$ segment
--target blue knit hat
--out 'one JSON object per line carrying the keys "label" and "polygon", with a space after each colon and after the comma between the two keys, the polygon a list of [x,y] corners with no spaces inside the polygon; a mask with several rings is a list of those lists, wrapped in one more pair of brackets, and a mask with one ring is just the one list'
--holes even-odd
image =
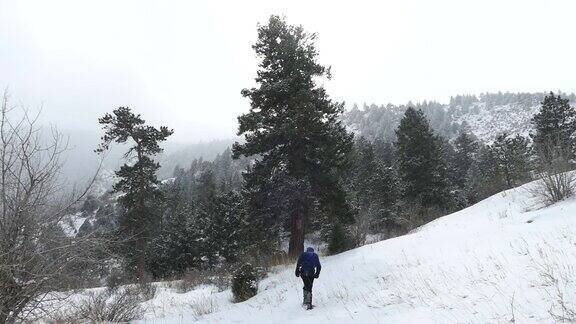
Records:
{"label": "blue knit hat", "polygon": [[306,252],[314,252],[314,249],[311,247],[307,247]]}

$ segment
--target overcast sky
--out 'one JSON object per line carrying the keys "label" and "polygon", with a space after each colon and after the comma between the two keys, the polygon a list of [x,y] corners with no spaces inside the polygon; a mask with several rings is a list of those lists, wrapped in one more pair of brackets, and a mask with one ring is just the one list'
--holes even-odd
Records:
{"label": "overcast sky", "polygon": [[430,99],[445,102],[455,94],[476,94],[489,91],[576,91],[576,19],[576,0],[528,0],[468,0],[306,1],[285,0],[281,1],[160,1],[0,0],[0,87],[9,86],[13,98],[30,107],[44,106],[45,119],[65,129],[97,129],[96,118],[118,106],[129,106],[151,122],[174,128],[176,141],[192,141],[232,137],[236,132],[236,116],[248,110],[249,102],[240,95],[240,89],[253,85],[257,62],[250,45],[255,42],[257,22],[265,22],[270,14],[285,14],[289,23],[302,24],[309,32],[317,32],[320,62],[332,66],[333,79],[325,83],[330,95],[348,103],[400,103]]}

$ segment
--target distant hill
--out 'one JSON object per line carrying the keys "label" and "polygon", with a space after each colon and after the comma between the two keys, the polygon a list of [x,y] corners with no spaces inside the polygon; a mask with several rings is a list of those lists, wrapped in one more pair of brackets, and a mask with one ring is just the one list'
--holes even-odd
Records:
{"label": "distant hill", "polygon": [[[477,95],[459,95],[451,98],[449,104],[444,104],[432,101],[419,103],[410,103],[403,105],[386,105],[366,104],[361,108],[356,106],[351,110],[345,113],[344,119],[345,123],[350,130],[371,140],[377,139],[385,141],[395,141],[395,130],[407,107],[412,106],[422,110],[430,121],[432,127],[441,135],[450,139],[454,138],[461,130],[465,129],[476,135],[481,141],[490,142],[499,134],[503,132],[516,133],[527,136],[532,128],[530,121],[532,116],[539,110],[541,102],[548,93],[543,92],[537,93],[503,93],[499,92]],[[568,97],[571,103],[576,102],[576,95],[562,93],[562,96]]]}

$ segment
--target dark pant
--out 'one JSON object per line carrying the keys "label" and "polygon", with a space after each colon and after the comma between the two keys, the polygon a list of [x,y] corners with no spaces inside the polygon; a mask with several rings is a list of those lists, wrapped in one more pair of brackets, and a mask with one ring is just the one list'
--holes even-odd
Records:
{"label": "dark pant", "polygon": [[303,288],[305,291],[312,292],[312,290],[314,278],[313,276],[301,276],[302,279],[304,284],[304,288]]}

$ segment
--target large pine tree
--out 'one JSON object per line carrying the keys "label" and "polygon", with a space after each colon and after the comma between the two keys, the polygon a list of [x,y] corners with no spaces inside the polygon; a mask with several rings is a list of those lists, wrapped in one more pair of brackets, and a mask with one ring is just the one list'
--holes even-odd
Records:
{"label": "large pine tree", "polygon": [[538,155],[542,162],[546,164],[551,162],[560,152],[566,160],[571,159],[575,156],[573,151],[574,143],[573,136],[576,130],[576,110],[569,105],[569,100],[560,96],[555,96],[552,92],[542,100],[540,111],[533,117],[532,122],[536,131],[532,136],[534,142],[534,146]]}
{"label": "large pine tree", "polygon": [[[289,215],[290,231],[289,254],[294,257],[303,250],[305,228],[313,202],[317,202],[323,210],[341,220],[350,219],[351,215],[338,179],[338,173],[346,164],[346,157],[352,146],[352,135],[347,133],[339,118],[343,111],[343,104],[334,102],[328,96],[324,88],[316,84],[315,80],[320,77],[330,77],[330,69],[316,62],[318,54],[314,42],[317,35],[306,33],[301,26],[290,26],[279,16],[271,16],[267,24],[258,27],[258,42],[252,47],[261,61],[256,79],[257,87],[243,90],[242,95],[251,99],[251,107],[249,112],[239,117],[239,135],[245,135],[245,143],[235,143],[233,150],[235,156],[256,156],[255,163],[246,176],[247,191],[251,193],[250,212],[261,217],[279,210]],[[280,186],[287,188],[284,202],[272,201],[273,193]],[[283,179],[281,184],[273,184],[274,179]]]}
{"label": "large pine tree", "polygon": [[450,208],[451,201],[449,189],[449,181],[447,176],[446,163],[443,158],[440,140],[433,132],[423,112],[410,107],[406,111],[396,132],[397,138],[396,147],[399,173],[403,186],[403,195],[407,200],[420,203],[425,207]]}
{"label": "large pine tree", "polygon": [[111,114],[107,114],[98,120],[106,132],[102,137],[102,142],[96,151],[101,153],[107,150],[112,142],[121,143],[130,143],[131,145],[124,157],[132,159],[133,163],[125,163],[115,174],[120,180],[112,186],[115,192],[124,193],[118,200],[124,209],[120,222],[120,232],[123,238],[128,244],[124,250],[128,267],[140,280],[144,279],[146,271],[146,250],[152,233],[159,221],[158,205],[162,198],[162,192],[158,189],[159,182],[156,176],[156,172],[161,166],[151,158],[164,150],[158,145],[174,132],[163,126],[158,129],[147,125],[139,114],[134,114],[128,107],[120,107]]}

